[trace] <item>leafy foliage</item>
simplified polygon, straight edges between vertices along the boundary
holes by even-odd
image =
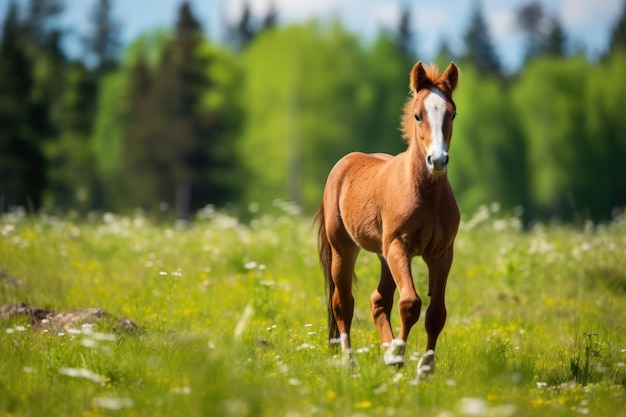
[[[146,32],[119,50],[119,28],[110,0],[96,1],[85,40],[85,62],[68,60],[61,47],[65,31],[58,25],[63,3],[57,0],[29,0],[22,9],[12,2],[4,20],[0,45],[0,205],[3,211],[15,206],[82,211],[108,209],[126,213],[139,208],[155,213],[169,206],[167,215],[185,218],[206,204],[239,206],[241,212],[249,204],[270,207],[276,199],[293,201],[310,213],[319,201],[327,173],[339,158],[350,151],[398,153],[406,149],[398,131],[400,111],[408,93],[408,72],[418,58],[412,53],[421,46],[411,30],[409,9],[402,12],[395,31],[384,30],[371,42],[362,41],[337,22],[312,22],[284,27],[276,24],[280,13],[272,4],[265,19],[258,18],[246,4],[238,26],[229,29],[227,43],[236,50],[232,52],[206,38],[190,4],[182,2],[174,27]],[[461,78],[455,98],[458,108],[449,175],[464,215],[496,200],[507,213],[525,207],[525,220],[552,217],[568,220],[611,219],[626,206],[624,122],[619,112],[626,102],[621,75],[626,69],[621,35],[624,17],[617,20],[608,53],[598,62],[567,54],[567,39],[559,20],[545,14],[540,3],[531,1],[519,10],[518,22],[528,38],[528,61],[516,74],[504,75],[480,3],[475,3],[465,36],[466,49],[460,59]],[[437,62],[444,68],[453,57],[444,39]]]
[[[309,209],[315,206],[321,194],[325,176],[337,159],[344,154],[357,148],[361,130],[359,124],[367,114],[368,91],[364,76],[363,54],[355,38],[347,33],[337,23],[325,28],[313,23],[308,25],[269,32],[261,36],[246,52],[244,59],[245,80],[243,97],[246,119],[241,146],[241,156],[250,174],[246,188],[248,201],[266,203],[275,198],[287,199],[304,205]]]
[[[473,64],[477,67],[481,74],[492,76],[496,76],[500,75],[501,69],[501,64],[493,44],[487,23],[478,2],[475,2],[473,8],[468,28],[464,38],[466,49],[465,59]]]
[[[464,68],[455,99],[459,115],[455,120],[455,130],[451,147],[450,181],[458,197],[460,206],[465,210],[473,211],[486,202],[498,201],[508,210],[525,203],[527,188],[527,176],[525,158],[525,145],[516,125],[515,113],[511,111],[512,106],[511,99],[496,79],[482,79],[479,71],[470,65]]]

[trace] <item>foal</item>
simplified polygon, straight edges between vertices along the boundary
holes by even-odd
[[[459,74],[456,66],[452,61],[441,75],[433,65],[425,67],[420,60],[413,68],[410,75],[411,95],[405,105],[401,123],[403,136],[408,144],[407,150],[397,155],[351,153],[339,160],[329,174],[321,203],[315,217],[319,224],[318,250],[327,285],[330,342],[341,343],[344,366],[354,366],[350,337],[350,329],[354,308],[352,290],[355,262],[361,248],[378,254],[381,264],[380,282],[370,297],[371,314],[386,351],[383,358],[387,365],[403,365],[409,331],[419,318],[422,302],[415,289],[411,271],[411,258],[421,255],[428,268],[428,285],[431,302],[426,312],[425,325],[428,337],[425,354],[420,359],[417,369],[419,379],[429,376],[434,372],[435,361],[434,352],[437,339],[446,321],[445,288],[453,257],[453,245],[460,219],[459,211],[447,177],[448,154],[456,108],[451,96],[457,85]],[[401,322],[399,334],[395,337],[389,320],[396,287],[399,292],[398,306]]]

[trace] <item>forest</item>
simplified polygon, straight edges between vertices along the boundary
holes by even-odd
[[[112,0],[97,0],[89,17],[89,31],[81,35],[81,57],[71,57],[63,47],[67,30],[58,23],[64,8],[63,0],[12,1],[1,21],[0,56],[0,213],[21,208],[31,213],[145,212],[159,219],[189,219],[206,206],[247,214],[286,204],[310,214],[317,207],[328,171],[341,156],[351,151],[399,153],[405,148],[398,129],[401,108],[408,94],[408,74],[420,51],[419,28],[413,27],[411,13],[406,9],[394,30],[382,30],[374,41],[365,41],[336,21],[281,25],[279,9],[273,8],[263,19],[253,17],[248,7],[220,43],[208,37],[189,3],[181,1],[173,27],[147,31],[125,46],[120,39],[120,23],[112,11]],[[558,19],[547,14],[539,3],[531,1],[519,10],[517,21],[527,40],[524,64],[512,75],[503,70],[479,1],[468,18],[464,53],[456,56],[444,42],[436,60],[441,68],[453,59],[462,72],[455,98],[458,111],[452,143],[449,177],[463,214],[471,214],[485,204],[497,203],[503,212],[519,214],[527,223],[536,219],[568,222],[607,221],[624,214],[626,203],[626,119],[621,112],[626,104],[626,2],[603,55],[590,60],[583,51],[566,48],[568,37]]]

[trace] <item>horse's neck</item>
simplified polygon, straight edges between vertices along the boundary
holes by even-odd
[[[420,139],[414,139],[410,144],[406,152],[406,159],[404,162],[408,168],[405,171],[407,176],[413,187],[423,193],[429,192],[439,194],[446,186],[448,182],[446,173],[440,176],[436,176],[430,173],[426,165],[426,157],[425,152],[416,141]]]

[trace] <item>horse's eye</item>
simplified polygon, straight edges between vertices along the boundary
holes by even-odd
[[[457,114],[456,110],[455,112],[453,112],[451,116],[451,120],[454,120],[457,115]]]
[[[419,123],[421,123],[422,119],[417,113],[414,113],[415,120]]]

